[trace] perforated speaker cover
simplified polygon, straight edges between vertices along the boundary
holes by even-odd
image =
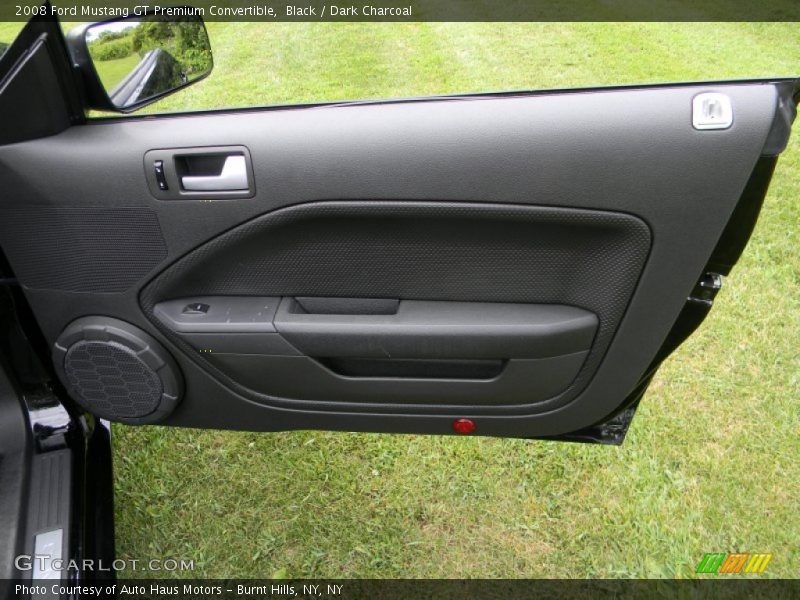
[[[126,291],[167,256],[167,249],[156,214],[151,209],[135,207],[106,208],[100,207],[49,207],[32,204],[23,206],[0,208],[0,236],[3,240],[3,248],[12,263],[21,282],[29,288],[101,293]],[[91,249],[87,248],[88,235],[91,239]],[[33,239],[38,241],[34,244],[29,241]]]
[[[154,338],[135,326],[111,317],[92,316],[73,321],[61,334],[55,344],[53,358],[58,373],[73,399],[90,412],[103,418],[128,423],[152,423],[160,420],[170,413],[178,403],[182,389],[178,368],[169,354]]]

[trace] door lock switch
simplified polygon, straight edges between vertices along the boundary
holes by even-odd
[[[160,190],[164,191],[169,190],[164,171],[163,160],[155,160],[154,163],[154,171],[157,184]]]
[[[190,303],[183,308],[182,313],[185,314],[189,314],[206,315],[210,307],[208,304],[202,303]]]

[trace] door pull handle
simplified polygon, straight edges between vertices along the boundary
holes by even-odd
[[[213,192],[222,191],[245,190],[249,188],[247,173],[247,166],[245,156],[241,155],[227,156],[220,175],[214,176],[183,176],[181,182],[184,189],[188,191],[208,191]]]

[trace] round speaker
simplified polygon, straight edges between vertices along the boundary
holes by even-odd
[[[72,398],[88,411],[100,417],[115,421],[138,424],[157,422],[170,414],[180,400],[182,386],[179,369],[170,355],[157,340],[136,326],[111,317],[91,316],[78,319],[66,327],[55,343],[53,357],[56,369]]]

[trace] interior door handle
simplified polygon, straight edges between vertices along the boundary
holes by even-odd
[[[183,176],[181,180],[183,188],[188,191],[210,191],[214,192],[218,191],[247,190],[249,187],[247,175],[247,168],[245,156],[241,155],[227,156],[220,175],[216,176]]]

